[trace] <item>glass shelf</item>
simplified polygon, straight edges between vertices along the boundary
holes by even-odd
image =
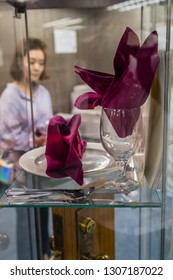
[[[0,203],[1,207],[20,207],[24,206],[31,207],[39,207],[43,206],[54,207],[81,207],[85,208],[104,207],[110,207],[114,208],[119,207],[162,207],[161,195],[161,191],[156,189],[150,189],[145,182],[142,186],[128,194],[119,193],[115,193],[110,189],[98,188],[96,187],[93,193],[86,198],[82,199],[75,199],[64,198],[63,190],[67,190],[71,191],[77,188],[73,180],[67,178],[65,179],[55,179],[34,175],[24,171],[21,171],[16,180],[9,186],[2,185],[0,192]],[[100,176],[97,176],[85,179],[85,183],[89,186],[94,185],[103,180],[113,178],[111,177],[115,174],[112,172],[103,176],[105,177],[100,179]],[[20,194],[14,195],[14,191],[26,191],[26,185],[30,193]],[[62,191],[61,195],[57,191],[61,189]],[[85,189],[85,195],[87,190],[89,188]],[[28,199],[29,194],[30,198]]]

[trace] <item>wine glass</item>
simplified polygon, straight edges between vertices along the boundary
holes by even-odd
[[[116,166],[117,174],[116,178],[112,180],[106,188],[116,188],[117,192],[124,193],[129,193],[139,187],[138,180],[133,178],[134,176],[128,178],[126,170],[135,152],[140,146],[143,140],[143,132],[141,111],[140,107],[131,109],[117,109],[105,108],[103,107],[101,112],[100,127],[100,137],[102,145],[107,153],[113,157],[115,161]]]

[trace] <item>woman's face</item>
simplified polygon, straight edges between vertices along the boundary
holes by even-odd
[[[39,79],[44,70],[45,57],[43,51],[38,49],[34,50],[31,50],[29,51],[30,63],[31,81],[33,82],[37,82]],[[28,78],[28,65],[29,67],[27,56],[26,54],[24,57],[23,66],[24,64],[24,75],[27,80]]]

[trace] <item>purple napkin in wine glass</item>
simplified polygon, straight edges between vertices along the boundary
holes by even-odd
[[[86,147],[86,142],[81,139],[78,130],[78,128],[81,122],[81,118],[80,114],[76,114],[69,120],[65,120],[61,115],[57,115],[50,119],[48,127],[47,139],[46,146],[45,157],[46,155],[47,165],[46,174],[51,177],[56,178],[70,177],[74,180],[80,185],[84,184],[83,183],[83,176],[82,157]]]
[[[148,98],[154,77],[160,60],[158,53],[158,35],[156,31],[154,31],[149,35],[141,46],[140,45],[138,36],[133,30],[127,27],[121,38],[113,61],[114,71],[115,71],[114,75],[109,74],[97,71],[90,70],[75,66],[75,72],[80,76],[82,80],[92,88],[94,92],[86,92],[77,98],[74,105],[80,109],[93,109],[99,105],[106,108],[124,109],[133,108],[137,108],[143,105]],[[131,120],[128,116],[126,121],[130,124]]]
[[[127,136],[132,134],[133,130],[138,119],[140,114],[140,107],[136,108],[130,109],[119,109],[114,112],[107,110],[106,111],[106,115],[110,121],[114,129],[119,137],[124,138]]]

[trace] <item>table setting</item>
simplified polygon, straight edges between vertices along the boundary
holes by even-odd
[[[129,206],[127,205],[136,206],[137,201],[134,195],[136,191],[140,192],[141,183],[138,177],[133,158],[140,148],[145,138],[145,133],[143,129],[142,116],[142,112],[141,108],[149,97],[153,81],[160,61],[158,51],[158,36],[157,31],[152,31],[141,45],[138,36],[130,27],[126,27],[117,47],[113,61],[114,74],[104,73],[97,70],[90,70],[77,65],[74,66],[75,72],[81,79],[92,91],[82,93],[75,101],[74,105],[79,111],[66,120],[63,116],[57,114],[50,119],[48,124],[46,145],[29,151],[20,157],[19,164],[24,171],[47,180],[50,179],[58,182],[56,187],[30,188],[24,184],[22,189],[13,186],[6,191],[6,196],[10,205],[36,204],[39,205],[87,205],[90,207],[96,205]],[[81,117],[80,110],[93,110],[99,106],[101,110],[100,119],[100,139],[99,143],[86,141],[80,134]]]

